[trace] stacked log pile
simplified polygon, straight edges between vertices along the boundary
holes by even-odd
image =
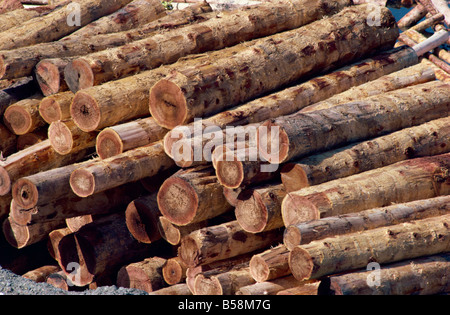
[[[207,2],[189,1],[187,8],[169,13],[159,0],[79,0],[79,23],[69,23],[70,1],[44,2],[36,9],[23,8],[19,0],[0,7],[0,216],[2,231],[0,241],[0,264],[36,282],[46,282],[66,290],[85,290],[107,285],[140,289],[155,295],[185,295],[434,294],[450,292],[450,97],[449,9],[445,1],[413,1],[289,0],[265,1],[224,11],[213,11]],[[397,22],[387,6],[412,8],[407,15]]]

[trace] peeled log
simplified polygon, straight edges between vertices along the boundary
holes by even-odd
[[[398,261],[448,252],[450,248],[450,215],[444,215],[402,224],[334,237],[298,246],[290,252],[289,265],[293,275],[299,280],[317,279],[323,276],[365,267],[371,262],[376,262],[380,264],[392,263]]]
[[[158,125],[152,117],[150,117],[141,119],[103,129],[98,135],[96,141],[96,149],[100,158],[105,159],[122,153],[131,149],[137,148],[142,146],[147,145],[162,139],[168,130]]]
[[[382,167],[412,158],[431,156],[450,152],[450,117],[444,117],[416,126],[403,129],[393,133],[333,150],[307,157],[284,165],[281,170],[281,179],[286,190],[290,192],[336,179],[345,177],[366,171]]]
[[[117,277],[117,284],[119,287],[132,288],[143,290],[147,292],[152,292],[160,289],[166,286],[163,276],[163,267],[167,260],[159,257],[154,257],[152,258],[148,258],[140,262],[132,263],[121,268]]]
[[[83,150],[76,153],[63,156],[59,155],[52,147],[49,140],[45,140],[41,142],[11,155],[4,161],[0,161],[0,196],[3,196],[9,193],[14,182],[20,178],[51,169],[74,163],[83,159],[86,155],[86,151]]]
[[[405,128],[419,125],[428,121],[448,116],[450,109],[450,92],[449,85],[438,81],[426,83],[398,90],[352,102],[336,106],[332,108],[306,113],[299,112],[289,116],[285,116],[267,121],[258,128],[258,144],[259,152],[263,158],[272,163],[282,163],[321,151],[327,150],[353,142],[363,140]],[[306,132],[309,137],[304,137]]]
[[[328,217],[316,220],[289,225],[284,232],[284,244],[291,251],[296,246],[309,243],[315,240],[323,239],[329,237],[363,231],[380,227],[388,226],[425,218],[443,215],[450,213],[450,196],[441,196],[439,197],[414,201],[406,203],[394,204],[389,206],[336,216]]]
[[[74,96],[73,92],[67,91],[48,96],[43,98],[39,105],[39,113],[44,120],[49,124],[56,121],[63,120],[61,121],[67,120],[71,118],[70,111],[70,105]]]
[[[394,203],[403,203],[423,199],[427,199],[450,194],[450,153],[440,155],[413,159],[400,162],[384,167],[328,182],[289,193],[282,202],[282,215],[285,226],[311,220],[381,207],[390,205]]]
[[[340,275],[334,275],[329,277],[329,281],[323,281],[319,288],[320,293],[330,295],[434,295],[450,291],[450,280],[448,271],[450,268],[450,254],[446,254],[436,255],[408,260],[396,263],[382,265],[380,270],[375,271],[369,270],[358,271]],[[369,286],[370,282],[367,280],[373,278],[375,283],[378,275],[382,284]]]
[[[86,197],[96,193],[110,189],[131,182],[139,180],[156,175],[160,172],[173,168],[176,164],[164,152],[161,141],[156,143],[134,149],[113,157],[99,161],[87,167],[81,168],[73,172],[70,179],[70,184],[75,194],[81,197]]]
[[[49,253],[54,260],[58,261],[60,260],[58,246],[61,239],[72,232],[68,227],[64,227],[60,229],[56,229],[49,233],[48,238],[47,246]]]
[[[281,214],[281,205],[286,193],[284,186],[281,184],[276,185],[268,184],[268,185],[257,187],[253,187],[247,190],[244,190],[239,196],[235,211],[236,219],[245,231],[252,233],[257,233],[283,227],[283,222]]]
[[[379,26],[371,27],[367,22],[370,6],[363,5],[345,8],[340,12],[328,18],[319,20],[297,29],[239,45],[227,50],[210,54],[210,59],[191,67],[180,67],[166,78],[160,81],[150,89],[150,113],[160,125],[169,129],[191,121],[196,117],[208,116],[276,89],[293,82],[305,76],[319,73],[340,64],[345,64],[362,57],[373,51],[392,47],[399,35],[395,20],[388,8],[381,8]],[[311,55],[315,56],[314,62],[311,62]],[[198,93],[198,91],[208,91],[205,93]],[[351,40],[347,39],[351,34]]]
[[[66,70],[65,75],[73,91],[84,82],[90,81],[89,87],[134,74],[138,72],[155,68],[163,64],[169,64],[175,62],[180,58],[189,54],[206,52],[232,46],[250,40],[263,37],[302,26],[327,15],[336,13],[344,7],[351,4],[350,0],[328,1],[326,6],[322,1],[294,0],[290,3],[253,6],[230,12],[225,11],[207,21],[197,24],[187,26],[180,30],[175,30],[150,37],[108,50],[87,55],[74,60]],[[175,44],[178,49],[173,49]]]
[[[219,225],[207,227],[193,232],[182,239],[181,244],[178,250],[178,255],[188,267],[193,267],[237,256],[257,250],[262,249],[279,242],[281,233],[279,230],[274,230],[256,234],[245,232],[236,220],[231,222]]]
[[[36,20],[32,19],[8,30],[0,33],[1,42],[0,45],[0,50],[6,50],[33,45],[39,43],[55,41],[89,23],[103,16],[111,13],[117,10],[132,0],[81,0],[76,3],[80,6],[75,7],[68,4]],[[74,23],[73,19],[74,11],[79,13],[80,24]]]
[[[11,105],[5,110],[4,117],[4,122],[7,127],[17,135],[21,135],[26,134],[32,132],[40,127],[44,126],[46,123],[39,114],[39,104],[42,98],[41,96],[37,95],[17,102]]]
[[[181,226],[203,221],[217,216],[233,209],[226,201],[224,197],[222,188],[218,181],[213,168],[209,166],[199,166],[201,167],[180,170],[165,181],[159,190],[157,198],[159,207],[162,215],[172,223]]]
[[[78,232],[70,234],[64,237],[59,244],[60,258],[60,265],[65,272],[69,280],[77,286],[84,286],[94,281],[95,277],[101,275],[107,270],[111,271],[115,268],[140,259],[144,259],[150,250],[149,245],[138,243],[130,234],[126,226],[123,214],[115,214],[96,221],[81,228]],[[77,266],[74,271],[74,263]]]
[[[81,150],[92,148],[94,147],[96,142],[97,132],[85,132],[79,129],[71,119],[66,121],[58,121],[51,123],[48,132],[48,136],[51,144],[55,151],[62,155],[72,154]]]

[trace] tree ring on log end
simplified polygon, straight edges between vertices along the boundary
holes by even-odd
[[[74,193],[80,197],[84,198],[94,194],[95,190],[95,179],[92,173],[87,170],[82,169],[78,169],[71,173],[70,180],[70,185]]]
[[[313,260],[309,253],[304,249],[300,247],[295,247],[289,254],[289,266],[292,273],[295,278],[300,281],[310,279],[313,271],[314,265]]]
[[[77,92],[74,97],[70,109],[70,113],[73,120],[78,127],[82,130],[86,132],[90,132],[95,131],[98,127],[100,123],[101,117],[101,112],[98,105],[97,101],[90,95],[86,93],[82,92]]]
[[[282,215],[283,221],[285,226],[289,226],[295,224],[308,221],[320,219],[320,214],[318,208],[311,202],[307,198],[293,194],[288,193],[283,200],[282,205]]]
[[[124,148],[122,140],[117,132],[110,128],[106,128],[100,132],[97,137],[96,146],[97,153],[101,159],[105,159],[119,154],[123,153],[123,148]]]
[[[268,213],[261,196],[258,192],[252,190],[243,193],[239,197],[238,204],[235,209],[236,218],[242,228],[246,231],[252,233],[257,233],[261,232],[265,229],[268,219]]]

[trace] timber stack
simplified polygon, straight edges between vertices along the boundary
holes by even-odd
[[[0,190],[0,265],[36,282],[46,282],[65,290],[86,290],[108,285],[141,289],[153,295],[198,295],[437,294],[450,292],[450,56],[449,45],[450,10],[446,1],[295,0],[259,1],[246,5],[234,4],[230,10],[215,10],[217,2],[189,1],[184,9],[170,11],[158,0],[78,0],[75,13],[72,1],[36,1],[39,7],[24,8],[20,1],[7,1],[0,5]],[[396,21],[391,8],[411,8],[405,16]]]

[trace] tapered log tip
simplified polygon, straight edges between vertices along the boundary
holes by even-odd
[[[240,194],[235,210],[235,215],[238,222],[241,227],[246,231],[252,233],[258,233],[264,231],[268,220],[268,212],[265,206],[261,196],[257,191],[252,190],[248,190]]]
[[[30,128],[32,124],[32,119],[29,113],[25,109],[20,106],[10,105],[6,110],[4,114],[4,121],[7,126],[17,135],[23,135],[29,132]]]
[[[100,123],[101,117],[101,113],[97,102],[94,97],[84,92],[77,92],[74,97],[70,109],[70,113],[73,120],[78,127],[82,130],[86,132],[90,132],[95,131],[98,127]]]
[[[58,67],[54,64],[46,60],[41,60],[36,66],[35,71],[36,75],[36,79],[42,92],[44,96],[47,96],[55,94],[59,92],[61,84],[60,79],[60,75]]]
[[[56,121],[61,120],[62,116],[62,113],[60,108],[58,105],[56,100],[51,96],[49,96],[42,99],[39,105],[39,112],[42,118],[49,124]]]
[[[226,188],[235,189],[240,187],[244,179],[244,174],[245,176],[243,165],[241,161],[222,161],[220,160],[216,162],[216,173],[219,183]]]
[[[48,136],[51,145],[55,151],[62,155],[68,154],[72,151],[73,147],[73,138],[72,133],[65,123],[61,121],[57,121],[50,124],[48,131]]]
[[[122,140],[118,134],[112,128],[106,128],[100,132],[97,137],[96,143],[96,147],[97,153],[101,159],[105,159],[119,154],[123,153],[123,148],[124,148]]]
[[[275,122],[269,120],[264,123],[258,128],[257,133],[257,146],[260,154],[262,158],[269,162],[273,164],[280,164],[286,160],[288,156],[289,150],[289,138],[287,134],[282,127]]]
[[[14,201],[17,205],[25,209],[29,209],[33,207],[38,203],[39,193],[35,185],[29,180],[25,178],[19,178],[14,184],[12,189],[12,193]]]
[[[297,246],[301,244],[301,233],[299,229],[294,225],[291,225],[286,228],[284,232],[283,241],[284,244],[288,250],[291,250]]]
[[[311,202],[307,198],[293,194],[288,193],[283,200],[282,205],[282,214],[283,222],[286,227],[303,222],[305,222],[320,219],[320,213],[317,207]]]
[[[84,198],[94,194],[95,188],[95,179],[93,174],[89,170],[81,169],[74,170],[70,177],[70,185],[74,193],[80,197]]]
[[[94,74],[89,64],[85,60],[81,59],[75,59],[66,66],[64,70],[64,76],[66,83],[71,91],[74,93],[81,90],[94,86]]]
[[[263,282],[268,281],[270,270],[269,266],[263,258],[257,255],[254,255],[251,259],[249,265],[249,267],[250,273],[254,280],[258,282]]]
[[[3,196],[7,194],[11,191],[11,180],[8,172],[4,167],[0,166],[0,196]]]
[[[165,79],[162,79],[155,84],[150,90],[149,101],[149,109],[151,114],[155,119],[159,125],[168,129],[172,129],[187,122],[187,103],[183,93],[179,86],[172,82]]]
[[[287,192],[291,192],[299,190],[306,187],[309,187],[310,185],[307,174],[301,166],[294,163],[286,163],[282,168],[280,174],[282,183],[284,187]]]
[[[288,261],[290,270],[295,278],[300,281],[310,279],[313,272],[314,264],[313,260],[310,254],[304,249],[297,245],[291,252],[290,250]]]
[[[199,200],[197,193],[189,183],[178,177],[172,176],[167,179],[161,186],[157,196],[157,200],[159,208],[163,216],[167,218],[172,224],[183,226],[189,224],[195,216],[198,208]]]

